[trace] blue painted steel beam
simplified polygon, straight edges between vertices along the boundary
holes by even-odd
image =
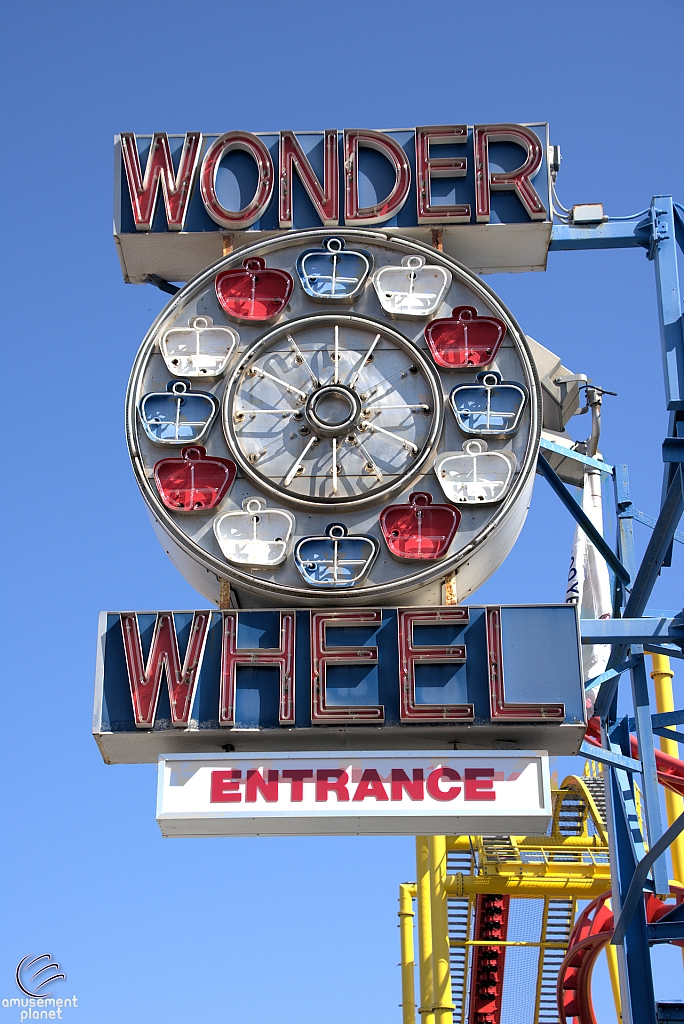
[[[639,756],[642,763],[642,783],[644,798],[643,805],[649,844],[652,849],[656,849],[663,833],[663,826],[659,786],[651,719],[650,700],[644,654],[636,647],[632,645],[632,654],[640,654],[634,667],[630,670],[636,732],[638,743]],[[663,852],[662,856],[657,856],[651,861],[653,878],[656,893],[669,893],[669,885],[667,863]]]
[[[617,767],[629,772],[634,772],[641,773],[643,769],[641,761],[607,749],[598,747],[588,743],[585,739],[582,744],[579,753],[591,760],[613,767]]]
[[[647,929],[649,941],[656,943],[667,942],[684,939],[684,903],[680,903],[667,914],[660,918],[658,922],[649,925]]]
[[[624,610],[625,618],[638,617],[642,615],[673,538],[684,509],[684,485],[683,466],[679,465],[670,485],[664,502],[632,586],[630,595]]]
[[[625,583],[629,583],[630,577],[629,573],[602,536],[593,525],[571,493],[555,472],[540,450],[538,457],[537,468],[548,482],[554,491],[593,544],[604,558],[617,577]]]
[[[681,814],[652,847],[646,855],[640,861],[635,870],[626,896],[622,903],[620,914],[616,922],[613,936],[611,943],[617,945],[622,943],[634,913],[643,897],[643,890],[649,870],[655,861],[660,858],[671,844],[684,829],[684,814]]]
[[[655,196],[652,201],[653,243],[648,257],[654,259],[666,397],[668,410],[684,410],[684,330],[677,260],[677,243],[673,201],[671,196]]]
[[[571,459],[608,475],[612,475],[614,467],[603,462],[601,460],[595,459],[550,441],[543,437],[540,440],[540,447],[547,450]]]
[[[552,228],[549,251],[558,251],[640,247],[648,249],[650,237],[650,219],[642,219],[632,221],[608,221],[591,226],[582,227],[557,223]]]
[[[656,524],[656,519],[632,507],[631,509],[619,513],[619,518],[632,518],[653,530]],[[674,540],[684,544],[684,533],[679,531],[675,531]],[[684,448],[684,439],[682,439],[682,444]]]
[[[668,657],[678,659],[684,659],[684,652],[680,649],[670,646],[661,644],[645,643],[644,645],[644,649],[647,653],[658,654]]]
[[[663,642],[680,645],[684,644],[684,624],[678,619],[656,618],[623,618],[621,619],[580,619],[580,630],[582,643],[621,644],[643,644],[649,642]],[[613,671],[620,673],[623,669],[616,667]]]
[[[612,902],[614,912],[617,917],[637,865],[645,853],[631,783],[625,771],[615,768],[606,774],[606,817],[610,851]],[[617,949],[620,970],[623,1019],[626,1024],[657,1024],[651,960],[647,943],[645,910],[643,900],[629,923],[625,939]],[[623,746],[630,743],[624,719],[614,731],[615,736],[621,733]],[[617,753],[621,747],[611,741],[610,746]],[[602,730],[606,744],[605,730]]]

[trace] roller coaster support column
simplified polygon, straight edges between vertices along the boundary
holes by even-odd
[[[416,841],[418,928],[420,998],[419,1013],[423,1024],[435,1024],[434,1001],[432,930],[431,899],[431,878],[429,858],[429,846],[427,837],[419,836]]]
[[[674,674],[670,666],[670,659],[665,655],[652,654],[652,676],[655,686],[656,705],[658,713],[675,711],[672,681]],[[674,879],[684,885],[684,836],[680,835],[673,843],[670,849],[671,853]],[[665,789],[665,798],[669,826],[684,812],[684,798],[669,789]],[[679,757],[677,740],[660,738],[660,749],[672,757]]]
[[[431,905],[434,991],[434,1016],[435,1024],[453,1024],[453,1010],[451,984],[446,884],[447,868],[447,848],[445,836],[433,836],[428,839],[431,883]]]
[[[413,905],[413,895],[414,887],[408,884],[401,884],[400,888],[399,903],[399,918],[401,962],[402,1000],[402,1016],[403,1024],[416,1024],[416,1014],[414,977],[415,961],[413,927],[414,916]]]

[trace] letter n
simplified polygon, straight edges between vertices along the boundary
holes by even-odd
[[[120,618],[129,684],[133,706],[135,723],[138,728],[149,729],[154,725],[161,687],[162,675],[166,674],[173,726],[188,727],[196,686],[203,659],[211,612],[194,612],[185,658],[181,668],[178,640],[173,613],[161,612],[157,614],[151,646],[146,666],[144,661],[137,613],[121,613]]]
[[[122,159],[126,176],[136,231],[151,231],[153,223],[160,185],[162,190],[168,229],[178,231],[183,229],[202,148],[202,135],[198,131],[185,134],[177,175],[174,169],[167,133],[154,133],[143,178],[136,137],[133,133],[122,133],[120,137]]]

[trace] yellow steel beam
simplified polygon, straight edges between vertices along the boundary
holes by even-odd
[[[414,913],[413,908],[413,896],[415,892],[415,887],[403,883],[400,887],[399,902],[399,920],[401,955],[402,1010],[403,1024],[415,1024],[416,1020],[415,989],[414,975],[415,961],[413,928]]]
[[[423,1024],[435,1024],[434,1005],[432,938],[431,907],[431,895],[428,838],[420,835],[416,840],[416,852],[417,874],[416,894],[418,903],[418,932],[420,999],[419,1013]]]
[[[448,927],[447,898],[445,886],[447,867],[447,857],[446,838],[442,836],[431,836],[428,841],[431,885],[432,942],[433,956],[434,1000],[434,1016],[435,1024],[453,1024],[453,1010],[451,984]]]

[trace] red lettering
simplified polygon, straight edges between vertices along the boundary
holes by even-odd
[[[349,776],[343,769],[318,769],[316,775],[316,801],[323,802],[327,802],[329,792],[335,792],[338,802],[342,802],[349,801],[349,794],[347,788],[349,781]]]
[[[331,227],[339,224],[339,187],[338,134],[336,128],[324,132],[324,156],[323,187],[320,183],[294,132],[290,131],[280,131],[280,156],[279,223],[281,229],[293,227],[292,181],[295,169],[324,227]]]
[[[201,132],[186,133],[177,174],[175,174],[167,133],[153,133],[144,176],[142,172],[135,134],[131,133],[121,133],[121,150],[136,231],[148,231],[152,228],[160,186],[163,196],[168,229],[179,231],[183,229],[193,185],[198,166],[202,142]]]
[[[501,618],[501,609],[497,606],[491,606],[486,609],[490,702],[490,716],[492,721],[502,720],[515,721],[563,721],[565,717],[565,704],[507,702],[505,694]]]
[[[278,788],[279,772],[276,770],[267,770],[267,782],[261,772],[257,769],[251,769],[247,771],[245,798],[245,802],[256,802],[257,796],[259,792],[266,802],[278,802]]]
[[[223,611],[223,622],[219,722],[220,726],[235,726],[235,699],[237,666],[242,665],[275,667],[279,669],[279,723],[283,725],[295,725],[294,697],[294,612],[280,612],[280,646],[276,648],[260,648],[250,649],[237,647],[238,613],[234,611]]]
[[[453,800],[461,793],[461,786],[452,786],[448,789],[444,790],[440,788],[440,783],[441,779],[446,779],[454,781],[461,781],[461,776],[457,771],[446,766],[433,770],[428,777],[426,783],[428,792],[435,800],[442,801],[449,801]]]
[[[410,167],[405,153],[401,145],[390,136],[379,131],[344,129],[344,163],[346,175],[345,188],[345,223],[351,226],[381,224],[400,212],[408,196],[410,185]],[[360,146],[373,149],[388,159],[395,171],[395,184],[387,197],[373,206],[360,208],[358,195],[359,151]]]
[[[464,775],[465,779],[464,794],[465,800],[489,801],[496,801],[496,794],[493,787],[493,780],[495,773],[494,768],[477,768],[475,769],[465,769]]]
[[[211,803],[217,802],[236,803],[241,801],[241,795],[239,791],[239,781],[242,775],[241,771],[236,769],[229,769],[222,771],[212,771],[211,776]]]
[[[384,706],[351,706],[328,705],[326,693],[328,665],[367,665],[378,664],[378,647],[366,646],[360,648],[342,647],[328,647],[326,632],[328,626],[358,627],[382,622],[382,615],[380,611],[365,610],[359,611],[311,612],[312,690],[312,724],[330,723],[355,721],[359,722],[376,721],[381,723],[384,719]]]
[[[144,663],[138,617],[136,613],[122,613],[120,618],[124,649],[135,723],[138,728],[151,728],[154,724],[161,687],[162,676],[166,674],[173,727],[187,727],[195,694],[196,683],[202,664],[210,619],[210,612],[195,612],[193,616],[185,658],[181,669],[177,634],[173,612],[157,613],[155,626],[147,664]]]
[[[469,204],[457,205],[452,204],[440,205],[432,205],[431,184],[433,178],[450,178],[465,177],[467,169],[467,162],[466,158],[442,157],[430,157],[430,145],[462,144],[467,142],[468,132],[466,125],[451,125],[415,128],[416,144],[417,212],[418,223],[461,223],[470,221],[471,211]]]
[[[531,181],[542,164],[543,152],[541,140],[531,129],[516,124],[476,125],[473,134],[474,146],[476,217],[477,222],[489,222],[491,211],[490,191],[514,191],[522,203],[531,220],[546,220],[547,212]],[[513,171],[489,173],[489,144],[493,141],[515,143],[526,151],[525,161]]]
[[[305,780],[313,779],[313,770],[305,769],[286,769],[282,771],[282,779],[291,782],[291,802],[301,802],[303,799],[303,784]]]
[[[377,770],[370,768],[364,770],[360,781],[354,794],[353,801],[362,801],[369,796],[381,801],[386,801],[389,799],[383,783]]]
[[[248,132],[232,131],[223,134],[211,145],[204,159],[200,175],[200,190],[207,213],[218,225],[235,230],[244,230],[256,222],[264,213],[270,201],[274,183],[274,171],[272,158],[268,149],[258,136]],[[257,187],[253,198],[247,206],[237,211],[229,211],[219,201],[216,190],[216,180],[221,161],[233,150],[243,150],[255,160],[258,177]]]
[[[400,717],[402,722],[425,721],[439,723],[456,720],[473,722],[475,714],[474,704],[425,704],[416,702],[416,664],[463,664],[466,660],[466,645],[438,646],[419,646],[414,643],[414,625],[429,625],[434,626],[458,623],[465,625],[469,622],[469,611],[467,607],[442,607],[438,609],[431,609],[400,611],[398,636],[400,669]]]
[[[413,769],[413,781],[409,780],[406,772],[402,769],[392,769],[391,774],[391,799],[399,801],[403,800],[403,792],[405,791],[411,800],[418,800],[420,801],[424,799],[424,782],[422,769]]]

